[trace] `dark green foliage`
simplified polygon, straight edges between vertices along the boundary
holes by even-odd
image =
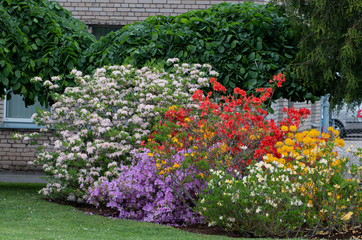
[[[87,32],[85,25],[71,16],[69,12],[60,7],[58,3],[45,0],[2,0],[0,3],[0,96],[4,95],[4,90],[12,89],[15,94],[22,94],[27,104],[33,104],[37,96],[42,104],[48,102],[49,92],[39,83],[30,83],[30,79],[36,76],[48,79],[52,76],[67,74],[74,68],[82,69],[83,62],[79,59],[80,54],[92,44],[96,40],[93,36]],[[73,83],[71,79],[66,78],[58,84],[62,88]]]
[[[348,103],[362,102],[362,12],[362,0],[316,0],[312,1],[302,0],[273,0],[282,4],[282,10],[286,12],[295,28],[301,32],[301,39],[298,46],[299,51],[292,67],[297,76],[299,82],[319,96],[330,93],[332,97],[332,105],[338,105],[344,100]]]
[[[210,63],[220,74],[219,81],[226,86],[229,92],[236,86],[253,92],[257,87],[268,87],[268,80],[279,71],[288,72],[287,66],[294,57],[296,52],[296,46],[295,35],[286,18],[279,14],[269,5],[258,5],[251,2],[240,4],[222,3],[206,10],[192,11],[176,17],[169,17],[159,16],[151,17],[142,22],[129,25],[118,31],[110,34],[91,46],[86,53],[86,58],[90,61],[88,72],[99,66],[113,64],[130,63],[140,67],[152,58],[160,61],[176,57],[182,62],[197,63]],[[282,96],[294,100],[300,100],[312,97],[293,81],[292,76],[288,76],[288,81],[276,97]]]

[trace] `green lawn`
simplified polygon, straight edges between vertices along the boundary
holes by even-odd
[[[64,239],[68,240],[85,239],[181,239],[232,239],[227,237],[211,236],[190,233],[175,229],[171,227],[148,223],[134,221],[114,219],[109,219],[105,217],[94,215],[87,215],[71,206],[66,206],[60,205],[43,200],[36,192],[42,188],[43,184],[4,183],[0,183],[0,239],[19,239],[23,240],[32,239]]]

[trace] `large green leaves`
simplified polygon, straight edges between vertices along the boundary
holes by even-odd
[[[161,61],[175,57],[180,58],[182,62],[199,63],[210,63],[220,74],[219,79],[227,88],[229,92],[236,86],[252,91],[257,87],[264,87],[269,85],[268,80],[278,71],[288,72],[286,67],[295,55],[296,51],[296,43],[294,33],[286,18],[278,13],[271,5],[260,5],[249,2],[240,4],[223,3],[204,10],[192,11],[175,17],[153,16],[142,22],[129,25],[101,39],[99,43],[93,44],[86,52],[86,57],[91,63],[88,69],[88,73],[96,67],[109,64],[131,63],[139,67],[143,66],[148,60],[155,59]],[[281,92],[276,97],[284,96],[294,100],[302,100],[305,95],[300,88],[292,87],[288,81]],[[294,89],[296,94],[289,96],[290,88]]]
[[[55,75],[61,75],[69,73],[73,67],[83,68],[78,57],[95,41],[93,36],[88,33],[85,26],[78,20],[74,19],[68,11],[61,8],[58,3],[44,0],[39,1],[31,0],[9,0],[0,2],[0,96],[4,95],[4,90],[12,89],[16,94],[22,94],[27,104],[33,104],[36,97],[44,101],[48,99],[48,92],[38,83],[31,83],[30,79],[37,76],[47,79]],[[73,81],[65,78],[61,86],[65,86],[65,81]]]

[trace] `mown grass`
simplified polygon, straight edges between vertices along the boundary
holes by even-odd
[[[64,206],[43,200],[37,193],[44,185],[40,184],[8,183],[0,183],[0,239],[19,239],[23,240],[32,239],[89,239],[188,239],[231,239],[226,237],[205,235],[188,233],[171,227],[148,223],[127,220],[113,219],[95,215],[87,215],[71,206]]]
[[[23,183],[4,183],[0,182],[0,240],[8,240],[57,239],[74,240],[83,239],[90,240],[95,239],[99,240],[118,239],[186,239],[194,240],[203,239],[233,239],[222,236],[214,236],[195,234],[179,230],[171,227],[148,223],[127,220],[113,219],[96,215],[88,215],[76,209],[72,206],[59,205],[42,199],[38,192],[45,184]]]

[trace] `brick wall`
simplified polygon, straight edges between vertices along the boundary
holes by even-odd
[[[28,164],[30,160],[33,161],[36,157],[36,147],[39,145],[32,145],[25,143],[20,140],[16,140],[12,139],[11,135],[16,132],[21,134],[30,133],[29,129],[27,130],[0,129],[0,172],[9,171],[19,171],[36,172],[40,172],[42,168],[40,166]],[[39,139],[39,144],[43,144],[45,142],[50,142],[49,137],[44,137]]]
[[[215,4],[226,2],[239,3],[245,1],[239,0],[231,0],[227,1],[219,0],[57,0],[61,6],[70,11],[73,15],[75,17],[83,21],[88,25],[124,25],[132,23],[136,21],[142,21],[150,16],[159,15],[169,16],[172,15],[178,15],[192,10],[208,8]],[[270,0],[254,0],[255,3],[264,4]]]

